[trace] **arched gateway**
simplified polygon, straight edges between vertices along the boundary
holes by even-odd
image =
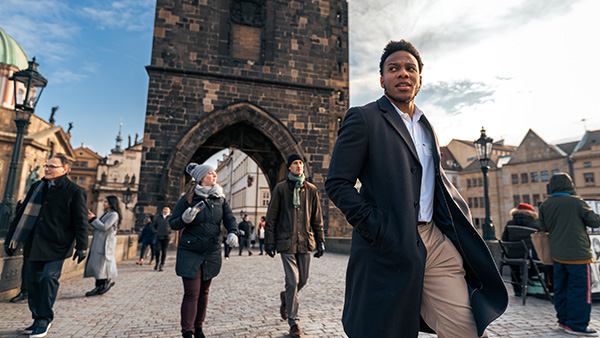
[[[256,162],[267,177],[271,188],[286,175],[285,158],[289,153],[300,153],[306,160],[307,177],[320,189],[325,226],[328,236],[342,236],[348,234],[348,228],[342,216],[327,199],[323,186],[340,121],[348,106],[348,37],[346,0],[297,1],[287,2],[268,0],[157,0],[151,65],[147,67],[149,84],[139,195],[136,211],[138,215],[155,212],[167,204],[172,205],[179,199],[186,176],[184,167],[191,161],[202,163],[221,149],[232,147],[242,150]]]

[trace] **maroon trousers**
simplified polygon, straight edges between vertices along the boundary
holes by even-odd
[[[200,268],[194,278],[191,279],[182,277],[184,288],[184,294],[181,309],[181,322],[182,332],[195,332],[195,328],[202,328],[206,313],[208,300],[209,288],[212,280],[202,281],[202,268]]]

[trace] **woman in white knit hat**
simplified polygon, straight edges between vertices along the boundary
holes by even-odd
[[[183,338],[205,338],[202,329],[207,307],[209,289],[212,279],[220,273],[221,263],[221,224],[223,223],[228,232],[227,244],[231,246],[237,246],[237,229],[235,219],[229,206],[224,197],[222,189],[217,183],[217,174],[212,166],[190,163],[185,170],[191,175],[194,181],[193,188],[180,199],[174,209],[170,222],[171,228],[175,230],[182,230],[181,236],[177,250],[176,271],[177,275],[182,277],[184,288],[184,295],[181,308],[181,322]]]

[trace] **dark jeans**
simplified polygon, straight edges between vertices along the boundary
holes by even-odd
[[[169,243],[169,237],[162,239],[157,238],[156,241],[155,253],[156,255],[156,264],[164,265],[166,258],[167,251]]]
[[[195,332],[196,328],[202,328],[206,314],[208,299],[209,289],[212,279],[205,281],[202,280],[202,268],[199,268],[197,273],[193,279],[186,278],[182,277],[184,288],[184,294],[181,309],[181,322],[182,332],[186,332],[190,331]]]
[[[59,281],[64,260],[58,260],[54,261],[29,261],[29,274],[28,278],[29,282],[28,301],[29,307],[36,325],[45,326],[53,320],[54,314],[52,308],[57,296],[59,285]]]
[[[251,251],[249,245],[249,239],[246,237],[240,237],[239,240],[239,255],[241,255],[243,250],[244,246],[247,248],[249,253],[251,253]]]
[[[154,260],[155,256],[155,245],[150,243],[151,244],[146,244],[142,243],[142,245],[140,253],[140,259],[141,261],[144,257],[147,251],[147,248],[150,247],[151,251],[151,260]]]
[[[554,262],[554,304],[557,314],[558,322],[567,326],[572,329],[581,331],[586,329],[590,321],[591,305],[591,273],[589,264],[565,264]]]
[[[265,240],[264,238],[260,239],[259,240],[259,248],[261,255],[263,252],[263,248]]]
[[[232,247],[231,247],[225,243],[224,244],[224,255],[227,259],[228,258],[232,249]]]
[[[26,293],[28,292],[28,287],[29,281],[28,283],[29,272],[28,274],[29,268],[29,263],[27,258],[23,256],[23,260],[21,276],[21,292]]]

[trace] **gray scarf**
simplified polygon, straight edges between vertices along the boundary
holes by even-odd
[[[224,199],[224,195],[223,190],[221,186],[217,184],[213,186],[202,186],[198,184],[194,189],[194,193],[204,198],[206,198],[209,196],[223,197]]]

